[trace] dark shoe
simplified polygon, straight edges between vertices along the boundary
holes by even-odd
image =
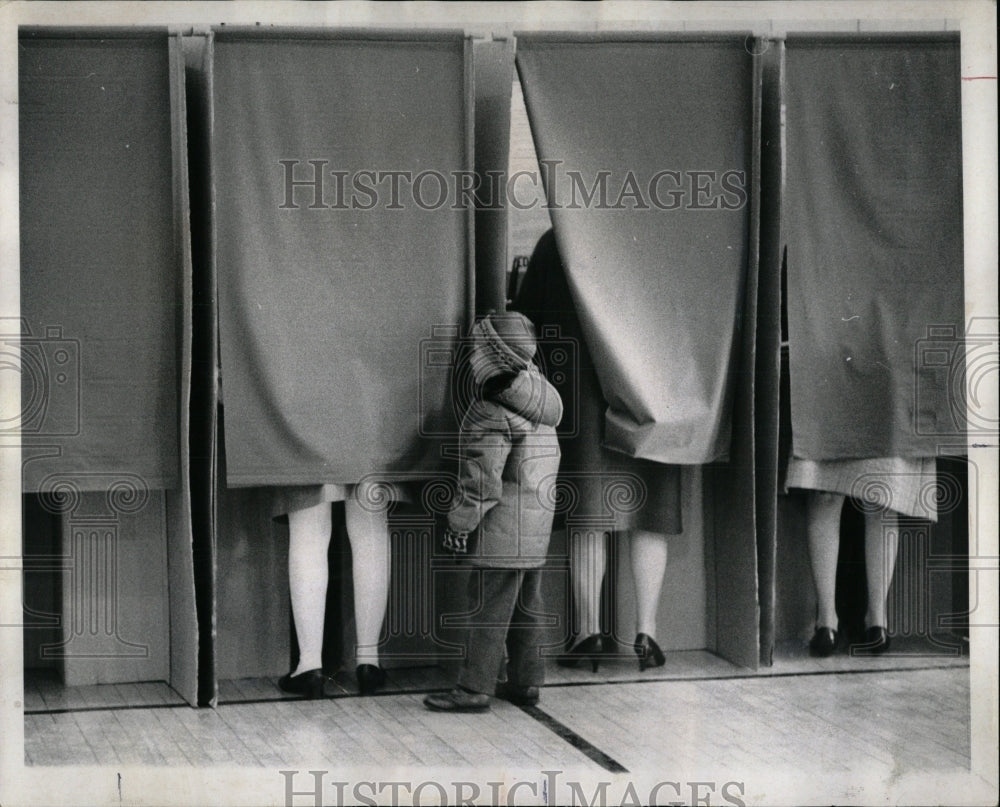
[[[644,633],[639,633],[636,637],[634,645],[634,650],[639,659],[640,672],[651,667],[659,667],[665,665],[665,657],[662,651],[653,638]]]
[[[600,659],[603,653],[603,642],[600,634],[593,634],[581,640],[570,648],[567,652],[557,657],[557,663],[561,666],[569,668],[576,668],[582,660],[589,660],[593,671],[597,672]]]
[[[361,664],[356,669],[356,676],[359,691],[361,695],[370,695],[374,694],[384,685],[386,678],[384,670],[380,667],[370,664]]]
[[[489,697],[485,694],[472,692],[456,687],[449,692],[429,695],[424,700],[424,705],[432,711],[463,713],[475,713],[484,712],[490,709]]]
[[[831,628],[827,627],[817,627],[813,636],[809,643],[810,656],[827,657],[833,654],[837,645],[837,632]]]
[[[287,674],[279,679],[279,688],[286,693],[298,695],[307,699],[318,699],[324,697],[324,686],[325,678],[321,669],[316,668],[297,675]]]
[[[509,682],[502,682],[497,685],[495,693],[496,697],[519,706],[532,706],[538,704],[540,697],[539,688],[535,686],[520,686],[512,684]]]
[[[864,644],[859,645],[855,645],[854,649],[860,651],[859,655],[879,655],[888,651],[890,646],[890,638],[886,629],[881,626],[871,626],[866,631]]]

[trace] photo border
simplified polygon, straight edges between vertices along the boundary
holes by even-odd
[[[488,3],[78,2],[14,2],[0,6],[0,86],[4,100],[0,121],[0,317],[19,317],[19,261],[17,100],[18,26],[167,26],[172,30],[197,30],[220,24],[421,28],[463,27],[468,35],[510,34],[515,30],[699,30],[751,30],[760,36],[795,31],[905,31],[942,20],[961,35],[966,316],[997,319],[997,198],[996,6],[988,2],[848,2],[662,3],[657,2],[553,3]],[[980,592],[970,642],[972,761],[969,775],[904,774],[892,782],[866,782],[862,771],[848,781],[839,776],[820,782],[793,776],[772,777],[747,770],[746,803],[868,803],[881,796],[894,803],[994,803],[997,795],[998,657],[997,564],[997,445],[969,445],[969,459],[979,473],[978,512],[970,513],[970,529],[980,552],[970,559],[970,592]],[[23,666],[21,630],[0,630],[0,801],[3,805],[56,804],[284,804],[284,778],[277,770],[252,768],[172,767],[25,766],[24,761]],[[21,621],[20,449],[13,440],[0,437],[0,624]],[[540,777],[540,771],[353,768],[342,773],[353,780],[478,781]],[[686,780],[681,771],[655,771],[628,775],[638,790],[663,779]],[[20,411],[20,386],[8,383],[0,389],[4,411]],[[594,774],[567,770],[561,776],[596,784]],[[712,778],[691,770],[685,778]],[[997,413],[996,389],[989,410]],[[308,759],[298,769],[309,771]]]

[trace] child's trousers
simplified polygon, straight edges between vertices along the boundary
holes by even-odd
[[[520,569],[472,568],[469,579],[469,603],[482,605],[470,618],[466,647],[467,652],[459,673],[458,684],[468,690],[493,695],[506,646],[508,658],[507,681],[517,687],[540,686],[544,683],[544,664],[540,654],[542,631],[541,568]]]

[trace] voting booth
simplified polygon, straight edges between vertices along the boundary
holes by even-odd
[[[684,468],[701,481],[700,501],[688,501],[683,532],[670,538],[669,587],[676,610],[664,609],[663,641],[672,649],[708,648],[737,663],[756,666],[757,646],[752,423],[752,387],[743,368],[752,366],[757,263],[759,65],[740,35],[700,36],[522,34],[517,40],[517,66],[555,233],[570,289],[607,406],[602,443],[620,454]],[[618,642],[629,648],[635,632],[627,615],[622,613]],[[695,542],[705,571],[683,569]],[[627,552],[627,541],[614,543],[617,552]],[[691,624],[700,627],[700,637],[689,632]]]
[[[26,664],[59,669],[67,684],[165,679],[188,700],[195,702],[198,649],[193,580],[188,431],[190,383],[191,278],[184,78],[179,38],[162,31],[21,31],[19,63],[21,266],[21,320],[4,324],[7,350],[20,346],[25,537]]]
[[[819,461],[879,457],[936,457],[936,479],[919,491],[929,513],[901,519],[898,529],[900,552],[889,602],[889,628],[896,636],[926,639],[928,652],[959,653],[962,646],[954,630],[965,618],[963,557],[968,553],[967,513],[975,501],[976,471],[965,462],[965,350],[959,41],[956,35],[884,35],[846,36],[790,35],[767,54],[765,75],[764,174],[769,191],[764,205],[761,331],[769,349],[758,365],[769,434],[779,429],[765,474],[779,478],[789,455]],[[772,635],[761,648],[769,658],[775,641],[798,640],[812,632],[815,599],[803,580],[810,580],[802,496],[793,491],[779,496],[775,527],[759,534],[762,552],[777,574],[763,594]],[[838,599],[843,627],[856,631],[865,612],[862,505],[848,503],[842,523]],[[856,479],[860,499],[864,487],[881,484],[877,479]]]
[[[432,623],[425,617],[433,603],[434,493],[424,488],[446,468],[443,447],[454,440],[457,420],[450,395],[450,364],[471,321],[474,301],[472,205],[456,197],[463,173],[472,173],[471,48],[459,33],[311,32],[219,31],[210,43],[211,179],[214,204],[210,267],[218,285],[218,322],[223,422],[220,432],[219,518],[213,538],[218,678],[281,674],[288,670],[287,527],[275,522],[274,493],[324,484],[398,483],[408,489],[408,502],[392,501],[384,489],[370,505],[391,508],[395,602],[386,629],[392,640],[379,651],[388,664],[437,658]],[[340,528],[333,579],[342,590],[331,620],[347,628],[341,642],[350,647],[350,549]]]

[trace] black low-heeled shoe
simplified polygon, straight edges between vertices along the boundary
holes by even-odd
[[[439,712],[466,713],[480,713],[490,711],[490,700],[488,695],[464,689],[460,686],[457,686],[447,693],[436,693],[428,695],[423,702],[429,710]]]
[[[384,685],[386,678],[385,672],[381,667],[370,664],[362,664],[357,666],[356,671],[356,675],[359,691],[361,695],[370,695],[374,694]]]
[[[568,651],[556,657],[558,664],[563,667],[576,668],[582,660],[590,660],[593,672],[597,672],[603,651],[603,641],[600,634],[591,634],[570,647]]]
[[[888,651],[890,646],[890,637],[885,627],[881,626],[871,626],[866,631],[864,644],[855,646],[864,655],[879,655]]]
[[[818,657],[827,657],[833,654],[836,648],[838,639],[836,631],[828,627],[817,627],[813,636],[809,643],[809,647],[810,655]]]
[[[279,688],[286,693],[297,695],[306,699],[318,699],[324,697],[324,686],[325,678],[321,669],[317,668],[295,675],[287,674],[279,679]]]
[[[636,637],[633,648],[639,659],[640,672],[652,667],[659,667],[665,665],[665,655],[654,639],[647,634],[643,633],[639,633]]]
[[[508,682],[497,683],[494,695],[498,698],[519,706],[534,706],[539,702],[540,698],[539,688],[536,686],[521,686],[512,684]]]

